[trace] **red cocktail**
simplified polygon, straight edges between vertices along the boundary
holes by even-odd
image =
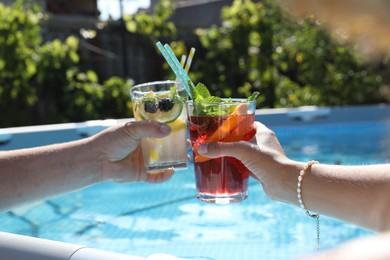
[[[193,150],[195,175],[198,199],[207,202],[222,204],[241,201],[247,198],[247,189],[248,179],[250,172],[240,161],[232,157],[209,158],[199,155],[197,151],[198,144],[213,142],[234,142],[243,140],[248,141],[254,136],[255,132],[252,126],[254,121],[255,101],[243,101],[245,100],[226,103],[203,103],[200,105],[191,101],[187,101],[188,121],[188,126]],[[215,115],[204,115],[208,112],[215,111]]]

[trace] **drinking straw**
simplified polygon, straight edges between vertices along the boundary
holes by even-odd
[[[192,96],[188,82],[189,82],[193,84],[188,77],[175,56],[173,55],[174,60],[173,58],[172,60],[172,55],[168,55],[169,51],[173,53],[171,49],[170,48],[166,49],[165,49],[161,43],[162,42],[157,42],[156,44],[158,48],[176,76],[181,82],[189,96],[192,100]],[[184,72],[184,77],[183,75]]]
[[[184,54],[183,56],[182,54],[180,63],[181,67],[183,67],[184,68],[186,60],[186,56]]]
[[[187,61],[185,68],[186,73],[188,74],[190,68],[195,52],[195,48],[192,47],[190,50]]]
[[[156,44],[171,68],[179,79],[183,85],[190,98],[192,99],[192,93],[189,84],[193,87],[194,87],[194,85],[183,68],[181,66],[179,62],[171,49],[168,44],[165,44],[163,48],[161,42],[159,42]]]
[[[186,57],[187,56],[183,55],[181,57],[180,63],[181,67],[185,68],[184,67],[186,62]],[[175,81],[178,81],[178,78],[176,77]]]
[[[179,62],[172,50],[168,44],[165,44],[164,47],[170,57],[178,69],[180,74],[186,82],[186,83],[189,82],[192,86],[194,85],[183,68],[181,67]]]

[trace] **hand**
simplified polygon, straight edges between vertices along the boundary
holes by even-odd
[[[144,161],[140,144],[140,139],[148,137],[161,138],[170,134],[171,130],[169,126],[155,121],[142,121],[138,122],[129,122],[123,125],[111,127],[97,134],[93,141],[98,144],[99,154],[102,156],[101,161],[103,180],[110,180],[124,183],[145,181],[151,183],[159,183],[167,180],[173,175],[174,171],[171,169],[157,173],[149,174],[145,172]]]
[[[279,194],[284,188],[280,186],[283,184],[283,174],[281,168],[288,164],[290,161],[286,156],[274,132],[259,122],[255,122],[254,127],[256,130],[256,136],[249,142],[244,141],[229,143],[218,142],[200,145],[198,148],[198,152],[203,156],[214,158],[216,157],[229,156],[235,157],[239,160],[253,173],[255,178],[261,182],[267,195],[273,199],[280,199]]]

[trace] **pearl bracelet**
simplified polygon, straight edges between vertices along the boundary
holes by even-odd
[[[310,212],[305,206],[303,202],[302,195],[302,183],[303,177],[310,168],[315,164],[319,164],[319,162],[317,161],[312,160],[308,162],[307,162],[304,167],[300,172],[298,177],[297,190],[297,196],[300,207],[304,210],[309,217],[314,218],[316,219],[317,225],[317,249],[321,248],[320,247],[320,229],[319,218],[319,214],[314,213],[310,213]]]

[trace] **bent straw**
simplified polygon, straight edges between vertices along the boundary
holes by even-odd
[[[181,67],[179,62],[174,54],[172,50],[168,44],[165,44],[164,47],[170,57],[173,61],[175,65],[178,69],[179,73],[183,78],[181,79],[184,79],[188,88],[188,92],[190,93],[191,91],[188,84],[190,84],[192,88],[194,85],[190,78],[188,76],[184,69]],[[191,98],[193,97],[189,94]]]
[[[185,74],[184,68],[183,70],[180,65],[180,63],[178,68],[176,64],[175,63],[175,59],[178,64],[177,58],[175,56],[174,59],[172,59],[166,50],[161,43],[162,42],[157,42],[156,45],[172,70],[176,76],[181,82],[189,96],[192,100],[192,95],[189,87],[185,77],[181,76],[183,75],[179,72],[181,68]]]
[[[185,68],[186,73],[188,74],[192,61],[193,58],[195,53],[195,48],[192,47],[190,50],[187,61]]]

